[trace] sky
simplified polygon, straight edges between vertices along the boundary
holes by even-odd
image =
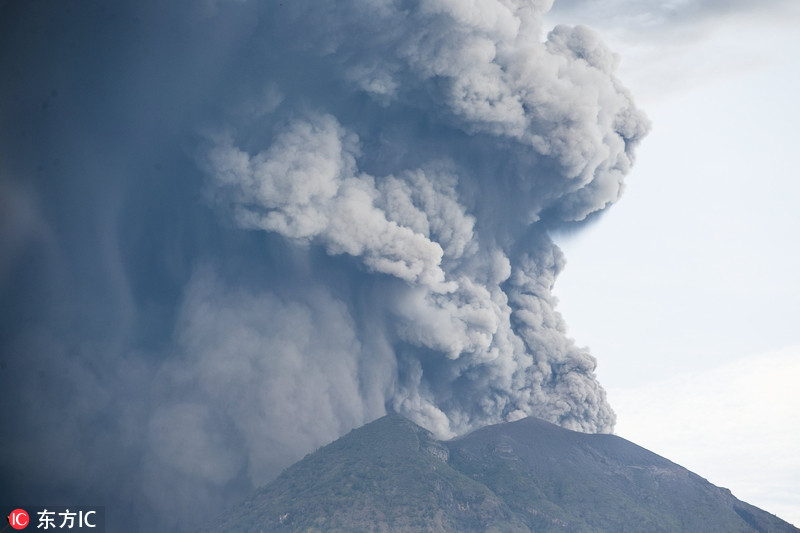
[[[591,227],[556,239],[569,261],[554,290],[573,337],[590,346],[599,363],[598,373],[618,417],[616,432],[687,467],[737,495],[796,524],[800,523],[800,468],[795,457],[800,445],[800,391],[792,384],[800,357],[800,245],[800,217],[796,208],[800,185],[794,156],[800,110],[795,97],[800,90],[800,66],[795,59],[800,47],[800,8],[791,2],[731,3],[697,2],[675,5],[672,12],[654,2],[598,2],[596,12],[580,2],[556,3],[549,22],[585,23],[596,27],[621,58],[620,75],[654,125],[642,146],[622,200]]]
[[[400,412],[445,439],[493,423],[534,415],[580,432],[615,432],[731,488],[736,495],[788,518],[795,512],[778,472],[762,483],[741,482],[751,472],[726,470],[726,461],[703,463],[698,434],[731,443],[731,412],[746,396],[747,424],[788,412],[764,405],[783,385],[794,354],[797,292],[791,172],[783,150],[792,141],[791,68],[791,4],[766,3],[755,12],[744,3],[561,2],[537,1],[293,2],[242,0],[104,2],[100,0],[0,2],[0,69],[8,74],[0,88],[0,386],[0,425],[16,429],[0,445],[0,464],[14,498],[30,501],[78,499],[106,506],[114,530],[191,531],[305,454],[388,411]],[[759,436],[776,460],[797,440],[785,433]],[[704,405],[708,420],[698,421],[696,403]]]

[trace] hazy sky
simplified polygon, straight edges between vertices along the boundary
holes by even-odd
[[[621,58],[620,75],[654,124],[640,152],[623,199],[596,224],[579,233],[557,239],[569,262],[555,289],[571,335],[589,346],[599,361],[598,372],[618,415],[617,432],[733,490],[734,494],[797,524],[800,520],[800,465],[796,459],[800,444],[800,389],[794,384],[800,359],[800,226],[800,179],[795,158],[800,118],[800,65],[796,60],[800,47],[800,7],[794,2],[699,2],[669,3],[624,1],[616,2],[556,2],[551,21],[585,23],[597,27]]]

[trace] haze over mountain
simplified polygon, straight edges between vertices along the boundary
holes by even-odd
[[[797,533],[800,529],[734,497],[729,490],[715,486],[699,476],[624,439],[611,435],[586,434],[567,430],[535,418],[486,427],[450,441],[436,441],[428,431],[394,413],[355,430],[292,465],[273,482],[255,492],[242,504],[226,513],[207,531],[244,532],[325,531],[462,532],[637,532]]]

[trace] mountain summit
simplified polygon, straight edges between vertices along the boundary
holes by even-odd
[[[211,530],[230,532],[342,532],[365,531],[388,532],[649,532],[790,533],[800,529],[734,497],[729,490],[715,486],[690,471],[617,436],[573,432],[535,418],[489,426],[448,442],[436,441],[428,431],[394,413],[363,426],[302,459],[219,520]]]

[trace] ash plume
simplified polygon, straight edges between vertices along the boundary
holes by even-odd
[[[540,19],[552,4],[543,0],[270,2],[246,1],[120,3],[66,0],[57,6],[39,1],[1,7],[14,26],[3,33],[3,70],[17,75],[3,90],[2,150],[3,225],[0,260],[3,352],[4,422],[16,417],[17,435],[4,444],[3,467],[21,494],[39,498],[78,494],[116,509],[117,530],[192,531],[210,513],[271,478],[305,453],[392,409],[446,438],[492,423],[534,416],[585,432],[612,432],[615,417],[594,374],[595,359],[568,337],[551,289],[565,261],[548,232],[583,221],[616,201],[648,123],[614,74],[618,60],[588,28],[559,26],[544,36]]]

